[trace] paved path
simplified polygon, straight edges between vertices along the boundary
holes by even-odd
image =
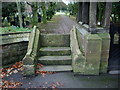
[[[116,75],[110,75],[106,74],[108,75],[92,76],[79,76],[81,75],[74,76],[73,72],[61,72],[53,74],[48,74],[43,77],[42,75],[27,77],[23,77],[21,73],[14,74],[4,79],[9,81],[13,81],[17,82],[16,81],[24,83],[22,84],[23,85],[17,88],[51,88],[55,86],[57,88],[73,88],[73,90],[75,90],[75,88],[114,88],[118,88],[118,76]],[[41,90],[39,89],[38,89],[36,90]],[[91,90],[93,89],[89,89]]]
[[[66,34],[70,33],[70,31],[73,27],[73,26],[77,24],[77,22],[76,22],[74,17],[70,17],[63,14],[61,15],[55,15],[52,20],[55,22],[49,22],[45,25],[42,25],[42,30],[46,32],[47,30],[47,33],[53,33],[62,34]]]

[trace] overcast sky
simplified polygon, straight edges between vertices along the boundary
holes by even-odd
[[[70,4],[70,0],[62,0],[67,6],[68,4],[69,2]]]

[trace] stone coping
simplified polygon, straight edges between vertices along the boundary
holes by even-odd
[[[83,22],[79,22],[80,27],[84,28],[87,32],[94,34],[103,33],[108,33],[108,29],[107,29],[103,27],[98,27],[94,28],[95,32],[93,33],[89,30],[91,29],[88,24],[83,24]]]
[[[10,44],[15,43],[26,41],[29,41],[29,36],[30,32],[16,32],[18,33],[14,33],[0,34],[0,37],[1,41],[0,45]]]
[[[61,33],[63,34],[56,33],[52,33],[48,34],[40,33],[40,35],[71,35],[68,33],[69,34],[65,34]]]
[[[30,32],[11,32],[13,33],[8,33],[0,34],[0,36],[10,35],[15,34],[19,34],[28,33],[32,33]]]

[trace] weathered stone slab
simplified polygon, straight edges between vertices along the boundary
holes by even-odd
[[[70,35],[71,38],[70,39],[71,43],[70,41],[71,45],[70,43],[71,48],[72,58],[72,65],[73,71],[74,73],[78,73],[83,74],[85,69],[85,64],[86,60],[84,56],[83,56],[81,51],[80,51],[78,43],[76,34],[76,30],[74,26],[73,30],[71,30]]]
[[[89,34],[84,28],[80,27],[75,27],[76,31],[76,38],[77,38],[80,51],[83,53],[85,52],[85,36]]]
[[[103,61],[103,59],[100,63],[100,73],[107,73],[108,67],[108,61]],[[106,60],[106,59],[105,58],[105,60]]]
[[[70,65],[49,65],[45,66],[39,69],[39,70],[44,71],[56,72],[67,71],[72,71],[72,66]]]
[[[38,63],[45,65],[71,65],[72,59],[71,61],[71,56],[43,56],[38,59]]]
[[[52,55],[57,56],[61,56],[70,55],[71,53],[70,47],[43,47],[45,48],[40,48],[40,52],[39,55],[46,56],[52,56],[50,55],[54,56]]]
[[[80,54],[78,55],[72,55],[73,59],[72,57],[72,62],[73,72],[76,73],[84,74],[85,68],[85,61],[86,61],[85,57]]]
[[[109,52],[110,44],[110,35],[107,33],[101,33],[99,34],[98,34],[101,39],[102,39],[102,43],[101,56],[101,60],[100,69],[100,73],[107,73],[108,65]]]
[[[110,37],[109,33],[101,33],[97,35],[99,35],[99,36],[102,40],[102,50],[103,52],[106,51],[108,52],[110,47]]]
[[[102,41],[100,37],[96,34],[88,34],[90,35],[86,35],[85,46],[85,53],[86,61],[85,70],[84,74],[91,75],[99,75],[100,62],[101,56],[101,51]]]
[[[25,75],[29,75],[33,74],[36,68],[36,59],[37,55],[39,48],[38,50],[39,46],[39,41],[40,37],[39,39],[40,35],[40,31],[36,28],[38,27],[34,26],[33,30],[30,35],[30,38],[28,46],[27,52],[24,58],[23,59],[23,64],[25,67],[24,71],[23,71]],[[30,66],[29,70],[28,68],[27,65],[28,66]]]
[[[85,42],[85,53],[100,53],[101,51],[101,39],[98,35],[94,34],[88,34],[90,35],[86,35],[85,39],[86,37]]]
[[[34,59],[35,61],[34,57],[32,57],[28,55],[26,55],[23,59],[23,64],[26,65],[33,65],[34,63]]]
[[[1,59],[3,59],[1,61],[3,62],[1,64],[4,66],[10,64],[14,64],[14,63],[22,60],[23,58],[23,56],[25,56],[27,50],[26,46],[27,47],[28,42],[21,42],[17,43],[4,45],[2,45],[2,50],[0,51],[0,55],[2,55]]]
[[[2,38],[2,43],[0,45],[11,44],[12,43],[16,43],[24,41],[28,41],[29,39],[29,33],[20,33],[18,34],[10,34],[4,35],[3,33],[3,36],[0,36],[1,40]]]
[[[23,73],[24,76],[34,75],[35,74],[35,70],[34,65],[23,65],[24,70]]]
[[[70,45],[70,35],[68,34],[41,34],[40,38],[40,42],[43,42],[39,45],[41,45],[41,47],[49,47],[47,46],[52,47],[69,47]]]
[[[109,51],[102,51],[101,54],[101,60],[107,59],[105,60],[108,61],[109,55]]]

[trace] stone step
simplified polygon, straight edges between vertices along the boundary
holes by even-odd
[[[120,75],[120,70],[112,70],[108,72],[110,73],[108,74],[113,74]]]
[[[43,68],[39,68],[39,70],[44,71],[57,72],[72,71],[72,66],[70,65],[48,65],[46,66],[41,67]]]
[[[45,65],[71,65],[72,61],[72,60],[71,56],[43,56],[38,59],[38,63]]]
[[[40,48],[40,55],[43,56],[54,56],[52,55],[56,56],[60,56],[69,55],[71,54],[71,50],[70,47],[42,47],[44,48]]]
[[[41,34],[40,37],[40,43],[41,41],[40,46],[43,47],[49,47],[47,46],[52,47],[69,47],[70,45],[70,34]]]

